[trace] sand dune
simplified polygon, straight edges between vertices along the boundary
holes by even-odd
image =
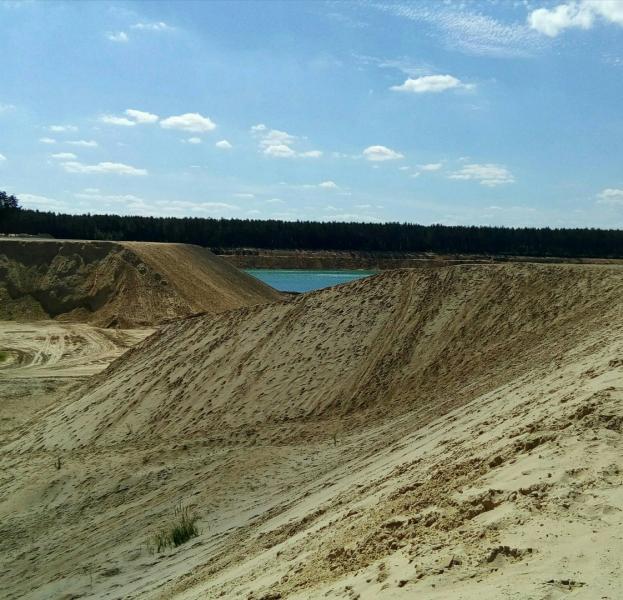
[[[279,299],[280,295],[273,289],[234,268],[205,249],[191,245],[129,242],[67,241],[40,239],[0,239],[0,320],[26,320],[55,319],[74,322],[84,322],[103,327],[122,327],[149,326],[166,320],[201,312],[217,312]]]
[[[22,427],[0,448],[2,537],[0,585],[8,598],[238,598],[270,600],[280,598],[565,598],[617,598],[621,589],[623,378],[622,268],[609,266],[483,265],[391,272],[271,305],[233,310],[214,318],[199,315],[167,325]],[[175,550],[151,555],[148,546],[152,531],[170,521],[174,506],[181,501],[199,513],[200,536]]]

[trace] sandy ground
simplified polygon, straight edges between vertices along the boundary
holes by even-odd
[[[105,369],[111,362],[137,343],[153,333],[154,329],[114,330],[102,329],[83,324],[66,324],[50,321],[23,323],[0,321],[0,397],[2,401],[0,412],[0,431],[6,436],[10,430],[32,418],[33,414],[49,405],[58,406],[67,396],[69,391],[80,386],[88,377]]]
[[[296,301],[172,323],[54,402],[2,436],[0,482],[0,587],[7,598],[236,598],[261,600],[333,598],[530,599],[621,598],[623,547],[623,316],[620,303],[623,273],[618,267],[524,265],[441,269],[428,272],[399,271],[298,297]],[[153,531],[166,524],[180,501],[199,513],[200,536],[181,546],[156,555],[149,544]],[[22,366],[12,359],[2,372],[17,381]]]

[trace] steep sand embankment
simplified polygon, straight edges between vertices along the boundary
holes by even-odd
[[[213,313],[280,299],[280,293],[241,272],[203,248],[181,244],[163,244],[132,242],[109,242],[24,239],[0,239],[0,320],[30,320],[53,319],[75,322],[83,322],[104,327],[124,327],[147,326],[199,312]]]
[[[274,305],[240,309],[215,319],[199,316],[169,324],[69,395],[65,405],[51,408],[14,432],[0,449],[0,516],[2,536],[0,584],[7,598],[100,597],[197,599],[448,598],[617,598],[620,590],[623,529],[623,360],[623,268],[602,266],[493,265],[390,272]],[[167,524],[180,500],[200,514],[200,536],[175,549],[152,555],[147,546],[154,530]]]

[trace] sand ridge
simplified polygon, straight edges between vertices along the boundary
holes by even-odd
[[[63,321],[87,323],[102,327],[143,327],[200,312],[215,313],[235,308],[279,300],[282,296],[270,287],[234,268],[204,248],[181,244],[0,238],[0,318],[7,320],[43,320],[52,318]]]

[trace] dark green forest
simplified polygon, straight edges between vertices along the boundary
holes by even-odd
[[[21,209],[16,198],[0,191],[0,233],[25,234],[48,234],[56,238],[180,242],[202,245],[217,251],[229,248],[332,250],[387,252],[421,252],[572,257],[623,257],[623,230],[526,228],[516,228],[485,226],[469,226],[421,225],[409,223],[359,223],[229,219],[154,217],[106,215],[72,215]]]

